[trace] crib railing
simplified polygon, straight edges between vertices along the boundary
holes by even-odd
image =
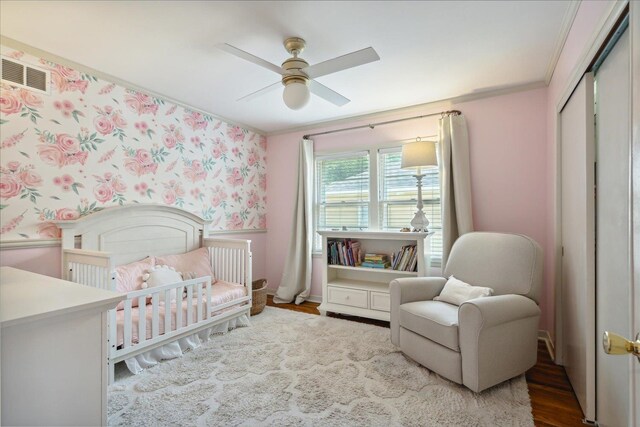
[[[247,312],[251,297],[247,296],[222,304],[213,306],[211,276],[203,277],[127,293],[127,299],[123,301],[122,344],[119,346],[117,310],[109,310],[109,324],[110,362],[115,363],[146,351],[168,342],[190,335],[242,312]],[[137,340],[133,338],[134,312],[138,315]],[[173,295],[177,295],[177,302],[169,303]],[[151,316],[147,320],[147,311],[151,306]],[[147,322],[150,323],[150,337],[147,333]],[[160,300],[160,295],[164,296],[164,304]],[[135,300],[139,307],[132,307]]]
[[[176,340],[243,314],[249,315],[252,301],[252,280],[250,240],[205,238],[202,245],[208,248],[211,266],[216,279],[242,284],[247,290],[246,296],[226,303],[213,306],[211,277],[207,276],[158,287],[129,292],[122,311],[112,310],[108,311],[109,361],[109,379],[112,383],[114,376],[114,364],[174,340]],[[113,259],[110,253],[78,249],[63,249],[63,279],[90,286],[115,291],[116,287]],[[123,316],[122,329],[123,345],[118,344],[118,316]],[[173,293],[178,296],[179,304],[168,304]],[[137,327],[138,339],[133,339],[133,327]],[[150,336],[147,338],[147,322],[150,322]],[[138,325],[134,326],[134,312],[138,317]],[[165,305],[160,303],[160,295],[164,296]],[[149,306],[151,311],[150,320],[146,316]],[[132,306],[135,300],[139,307]]]
[[[116,287],[114,272],[114,267],[112,261],[111,254],[107,252],[92,251],[77,249],[63,249],[63,279],[93,287],[108,290],[115,291]]]
[[[232,239],[204,238],[203,241],[203,246],[208,247],[212,269],[217,279],[242,284],[248,288],[248,295],[251,295],[251,284],[252,280],[250,240]]]
[[[123,348],[131,347],[133,343],[132,338],[132,304],[135,300],[138,304],[138,344],[143,344],[148,340],[152,341],[160,336],[160,312],[163,311],[163,338],[169,337],[173,331],[209,318],[211,311],[211,276],[205,277],[128,293],[127,298],[124,302]],[[172,305],[165,302],[172,300],[172,294],[179,295],[178,301],[183,302],[182,296],[186,289],[187,313],[183,322],[183,310],[176,305],[175,316],[175,325],[173,325]],[[151,325],[151,338],[147,337],[146,311],[149,304],[152,308]],[[197,316],[194,321],[193,312],[193,297],[195,293],[197,300]],[[203,292],[198,292],[198,288],[205,289],[206,310],[203,310]],[[112,330],[111,342],[115,343],[117,338],[117,331]],[[160,296],[164,295],[165,304],[160,304]]]

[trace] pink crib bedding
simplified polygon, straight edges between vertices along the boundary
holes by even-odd
[[[247,295],[246,288],[242,285],[234,283],[218,280],[211,287],[213,315],[225,310],[216,310],[217,306],[243,297]],[[117,347],[123,346],[124,341],[124,310],[118,310],[116,313],[117,329]],[[138,343],[139,339],[139,321],[140,311],[138,307],[134,307],[131,312],[132,318],[132,343]],[[153,313],[152,304],[146,305],[146,339],[152,338],[152,317]],[[165,312],[164,301],[159,304],[159,335],[164,334],[165,316]],[[186,326],[188,300],[182,302],[182,326]],[[177,306],[173,304],[171,310],[171,327],[173,331],[176,326],[176,314]],[[197,299],[194,294],[193,305],[192,324],[197,320]],[[206,305],[205,296],[203,294],[203,313],[206,311]]]

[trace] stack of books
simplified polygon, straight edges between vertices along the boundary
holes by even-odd
[[[364,261],[361,266],[369,268],[389,268],[391,265],[388,255],[386,254],[367,253],[364,257]]]
[[[408,245],[402,247],[399,251],[393,254],[392,261],[392,269],[402,271],[417,271],[417,255],[416,245]]]
[[[362,262],[362,254],[360,242],[349,239],[342,240],[328,240],[327,244],[328,246],[328,263],[332,265],[354,266],[359,266]]]

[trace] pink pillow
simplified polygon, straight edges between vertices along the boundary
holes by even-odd
[[[154,267],[155,263],[153,257],[147,257],[145,259],[120,266],[115,269],[116,283],[116,292],[126,293],[142,289],[143,280],[142,276],[150,269]],[[118,310],[124,309],[124,302],[120,302],[116,308]],[[132,307],[138,307],[138,300],[137,298],[132,301]]]
[[[167,265],[174,268],[176,271],[184,273],[189,272],[194,272],[196,277],[211,276],[213,284],[215,280],[213,271],[212,271],[209,259],[209,252],[207,248],[200,248],[184,254],[176,255],[168,255],[154,258],[156,265]]]

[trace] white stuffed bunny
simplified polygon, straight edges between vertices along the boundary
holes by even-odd
[[[143,281],[142,288],[144,289],[154,287],[158,287],[170,284],[178,283],[183,281],[182,275],[173,268],[167,265],[158,265],[148,270],[143,276]],[[170,292],[170,301],[175,302],[183,297],[177,299],[177,289],[172,289]],[[159,292],[159,301],[162,302],[165,300],[165,292]]]

